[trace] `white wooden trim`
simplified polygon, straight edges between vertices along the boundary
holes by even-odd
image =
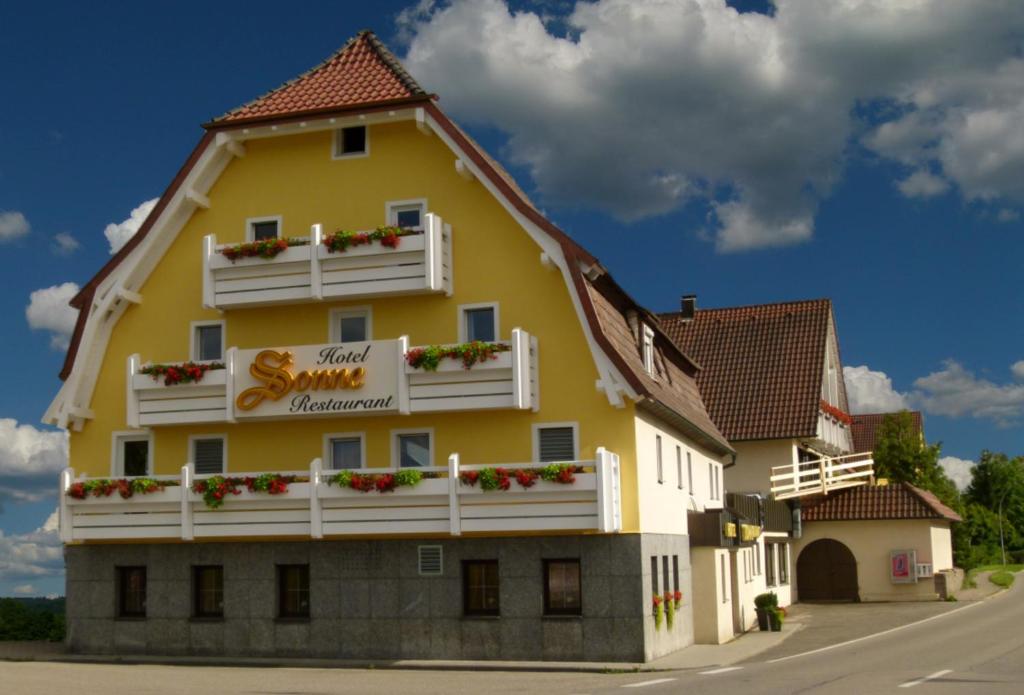
[[[283,215],[272,215],[268,216],[262,216],[247,218],[245,222],[245,242],[254,242],[253,225],[257,223],[276,221],[278,226],[278,238],[285,238],[283,222]]]
[[[198,207],[205,209],[209,209],[211,206],[211,202],[207,196],[191,188],[190,188],[185,191],[185,199]]]
[[[127,359],[126,388],[126,418],[128,426],[134,428],[139,428],[139,399],[134,384],[134,378],[138,371],[141,364],[141,356],[137,352]]]
[[[517,327],[511,330],[512,358],[512,383],[514,407],[518,409],[527,409],[531,407],[531,380],[530,357],[530,334]]]
[[[532,441],[532,460],[540,462],[540,453],[539,430],[546,428],[558,428],[571,427],[573,431],[574,447],[573,460],[579,460],[580,456],[579,423],[575,421],[570,422],[548,422],[534,423],[531,425]]]
[[[213,257],[217,253],[216,248],[217,244],[215,234],[209,234],[204,237],[202,254],[203,258],[203,304],[204,308],[216,308],[215,289],[215,280],[213,272],[212,263]]]
[[[319,495],[315,493],[322,482],[322,460],[318,458],[310,462],[310,483],[309,508],[310,536],[315,539],[319,539],[323,537],[323,518],[321,501]]]
[[[73,530],[71,513],[69,513],[67,492],[71,485],[74,479],[74,472],[73,468],[67,467],[60,474],[58,491],[59,497],[59,532],[61,541],[65,543],[71,542],[73,538]]]
[[[333,458],[333,450],[331,444],[331,440],[336,439],[349,439],[358,438],[360,442],[360,468],[364,468],[368,466],[367,458],[366,439],[366,435],[365,431],[343,431],[324,434],[322,438],[322,455],[321,459],[324,469],[329,470],[337,470]]]
[[[448,480],[449,502],[449,512],[450,532],[452,536],[461,536],[461,511],[459,497],[459,488],[460,484],[459,473],[459,453],[452,453],[448,459]]]
[[[429,438],[429,457],[428,466],[433,466],[435,458],[435,433],[433,427],[423,427],[419,428],[414,428],[392,429],[389,434],[390,442],[390,465],[394,468],[400,468],[398,436],[405,434],[428,434]]]
[[[465,314],[467,310],[492,308],[494,316],[495,342],[501,342],[501,330],[499,302],[482,302],[476,303],[462,304],[458,305],[458,343],[468,343],[466,319]]]
[[[311,225],[310,238],[309,237],[311,249],[310,256],[310,289],[312,299],[320,301],[323,297],[322,272],[322,267],[318,252],[322,243],[323,235],[323,229],[322,224],[317,224]]]
[[[431,136],[433,132],[429,124],[427,123],[425,111],[422,107],[419,107],[414,110],[414,119],[418,130],[424,135]]]
[[[458,175],[467,181],[473,181],[475,177],[472,171],[463,159],[457,158],[455,161],[455,170]]]
[[[226,350],[225,369],[225,420],[229,423],[235,423],[234,404],[235,399],[234,388],[234,374],[236,366],[236,362],[237,348],[233,346]]]
[[[180,535],[182,540],[193,540],[194,536],[193,510],[191,500],[191,490],[194,479],[194,467],[192,463],[188,463],[181,468],[181,499],[180,508],[181,524]]]
[[[356,159],[368,157],[370,153],[370,126],[364,122],[354,121],[335,127],[332,132],[331,153],[331,160],[335,161],[342,160]],[[344,128],[363,127],[365,131],[364,146],[364,151],[344,154],[339,154],[338,151],[340,133]],[[334,122],[335,118],[330,120]]]
[[[399,337],[398,363],[396,367],[398,374],[398,410],[401,415],[408,415],[410,412],[410,377],[407,371],[406,354],[409,349],[409,337],[404,335]]]
[[[194,467],[195,461],[195,452],[194,445],[196,440],[213,439],[220,439],[222,442],[222,469],[220,474],[227,474],[229,468],[228,447],[228,433],[212,433],[210,434],[192,434],[188,436],[187,441],[188,460]]]
[[[396,214],[397,208],[419,206],[421,210],[421,225],[412,229],[424,229],[425,225],[428,208],[428,202],[427,198],[418,198],[414,199],[393,200],[385,202],[385,225],[397,225],[397,216]]]
[[[135,430],[121,430],[111,432],[111,477],[124,477],[122,449],[120,443],[126,441],[148,441],[147,462],[147,476],[153,475],[155,469],[154,458],[154,442],[153,431],[146,429],[139,429]]]
[[[340,326],[340,319],[346,317],[364,316],[366,320],[366,341],[373,341],[373,307],[369,305],[354,306],[333,308],[329,311],[328,342],[333,343],[341,343]]]
[[[198,363],[202,363],[219,362],[224,360],[227,348],[226,321],[222,320],[208,320],[194,321],[190,322],[190,327],[189,331],[190,335],[189,360]],[[221,357],[207,360],[199,360],[197,356],[198,354],[198,335],[197,328],[207,326],[220,326],[221,330]]]

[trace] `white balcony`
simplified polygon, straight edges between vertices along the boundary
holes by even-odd
[[[436,214],[429,213],[424,216],[423,233],[400,237],[398,248],[386,247],[375,241],[363,246],[351,247],[342,252],[332,252],[323,245],[322,225],[314,225],[309,237],[303,237],[304,245],[291,246],[271,259],[253,257],[230,260],[221,252],[232,244],[218,245],[215,235],[205,236],[203,250],[203,304],[209,308],[222,309],[329,300],[440,293],[452,294],[452,231]]]
[[[824,457],[813,461],[801,462],[772,468],[770,480],[772,496],[778,500],[811,495],[825,494],[846,488],[869,484],[874,477],[873,460],[870,452],[834,457]]]
[[[462,481],[460,474],[490,467],[480,465],[460,466],[457,453],[451,456],[447,467],[416,469],[430,475],[411,487],[400,487],[391,492],[362,492],[328,483],[337,471],[323,471],[317,458],[307,471],[289,473],[300,477],[289,485],[286,493],[274,495],[248,491],[226,496],[222,507],[211,510],[192,488],[195,481],[210,477],[194,475],[191,463],[183,467],[180,476],[154,477],[168,485],[163,490],[122,499],[116,492],[107,497],[72,498],[66,493],[77,480],[69,467],[60,476],[60,529],[63,542],[157,539],[226,539],[242,537],[276,537],[331,538],[420,534],[453,536],[516,531],[586,531],[611,533],[621,531],[621,502],[619,456],[599,447],[595,460],[568,462],[581,470],[570,485],[539,480],[530,488],[523,488],[513,480],[509,489],[488,491]],[[547,464],[532,463],[503,465],[508,471],[539,469]],[[388,473],[396,469],[368,468],[352,472],[366,475]],[[232,477],[256,476],[256,473],[230,473]]]
[[[139,373],[142,365],[138,354],[129,357],[127,372],[127,421],[132,428],[160,425],[223,422],[230,418],[229,375],[227,368],[207,371],[200,382],[166,385],[162,379]]]

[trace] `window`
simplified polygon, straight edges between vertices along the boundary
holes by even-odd
[[[759,577],[762,573],[761,556],[760,550],[756,545],[751,549],[752,558],[754,566],[754,575]]]
[[[544,560],[545,586],[545,614],[552,615],[581,615],[581,583],[580,560]]]
[[[392,453],[392,465],[399,467],[428,467],[433,465],[432,431],[412,431],[408,432],[393,432]]]
[[[459,342],[470,342],[474,341],[493,342],[498,339],[499,329],[499,317],[498,306],[495,302],[486,304],[462,305],[458,308],[460,312]]]
[[[117,567],[117,612],[119,617],[128,617],[132,618],[145,617],[146,613],[146,568],[141,566],[133,567]]]
[[[778,545],[779,567],[779,580],[781,584],[785,585],[789,583],[789,574],[788,570],[789,562],[789,545],[785,543]]]
[[[694,489],[693,484],[693,480],[692,457],[691,452],[688,451],[686,454],[687,470],[687,476],[688,486],[687,488],[692,496]]]
[[[279,237],[283,219],[279,216],[270,217],[253,218],[247,219],[247,228],[246,233],[247,241],[258,241],[270,239],[275,239]]]
[[[713,468],[714,474],[714,478],[715,500],[721,500],[720,472],[721,468],[717,465],[714,465]]]
[[[464,604],[464,611],[466,615],[496,616],[500,615],[499,596],[499,577],[497,560],[473,560],[463,562]]]
[[[709,495],[709,499],[714,500],[716,499],[715,493],[714,476],[714,464],[709,461],[708,464],[708,473]]]
[[[223,566],[193,566],[193,616],[200,618],[223,618]]]
[[[220,474],[225,472],[225,459],[226,441],[223,436],[200,437],[190,437],[192,461],[197,474]]]
[[[413,230],[423,230],[426,211],[426,199],[417,200],[393,201],[386,203],[387,224]]]
[[[777,550],[778,544],[772,543],[766,543],[764,547],[765,556],[766,584],[769,588],[776,586],[776,580],[775,563],[777,555]]]
[[[563,462],[574,461],[578,459],[577,426],[574,422],[566,424],[534,426],[534,460],[541,462]]]
[[[650,566],[652,593],[655,597],[659,595],[658,574],[658,560],[657,556],[651,556],[650,561]]]
[[[113,476],[146,476],[151,474],[152,465],[151,456],[152,449],[149,434],[133,432],[117,433],[113,435],[114,440],[113,463]]]
[[[662,561],[663,583],[664,591],[667,592],[670,590],[669,575],[669,557],[666,555],[662,556]]]
[[[334,310],[330,312],[329,340],[335,343],[341,343],[362,342],[372,340],[372,313],[370,307],[359,307]]]
[[[673,555],[672,558],[673,582],[673,590],[677,592],[680,590],[679,558],[678,555]]]
[[[661,435],[656,435],[656,454],[657,476],[657,480],[659,484],[663,484],[664,480],[663,471],[662,440]]]
[[[278,615],[282,618],[308,618],[310,614],[310,598],[309,565],[281,565],[277,566],[278,574]]]
[[[220,321],[214,322],[196,322],[192,324],[193,330],[193,338],[190,358],[194,361],[218,361],[224,359],[224,323]]]
[[[722,603],[726,603],[729,599],[728,580],[728,576],[726,555],[722,554],[720,558],[721,592],[722,596]]]
[[[337,435],[329,434],[325,436],[325,449],[324,460],[326,464],[326,468],[335,470],[364,468],[365,455],[365,436],[361,433],[346,433]]]
[[[683,479],[682,456],[681,447],[677,445],[675,449],[676,455],[677,479],[677,485],[678,489],[683,489]]]
[[[642,348],[642,353],[644,369],[650,374],[654,376],[654,332],[648,325],[643,325]]]
[[[334,158],[342,158],[358,156],[365,156],[368,152],[367,126],[353,126],[342,128],[335,131],[334,148]]]

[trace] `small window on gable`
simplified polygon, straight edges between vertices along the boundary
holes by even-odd
[[[224,356],[223,346],[224,342],[224,325],[221,321],[212,323],[202,323],[194,324],[193,329],[192,360],[197,361],[215,361],[222,360]]]
[[[151,454],[150,437],[146,434],[127,434],[115,436],[115,468],[114,475],[130,477],[151,475]]]
[[[471,342],[475,341],[494,342],[497,338],[497,306],[492,304],[487,306],[465,307],[462,310],[461,342]]]
[[[191,454],[196,473],[206,475],[221,474],[225,472],[225,439],[221,437],[196,437],[191,440],[192,448]]]
[[[538,462],[566,462],[578,460],[578,444],[576,440],[576,428],[571,425],[559,425],[557,426],[541,426],[536,428],[536,454]]]
[[[334,158],[340,158],[362,156],[368,154],[368,132],[366,126],[352,126],[339,129],[335,132],[335,145]]]
[[[653,376],[655,374],[654,357],[654,332],[648,325],[643,325],[642,348],[642,353],[644,369]]]
[[[270,239],[277,239],[280,235],[280,219],[271,219],[251,220],[249,223],[249,233],[250,241],[258,241]]]
[[[424,219],[426,212],[426,203],[423,201],[412,201],[408,202],[402,202],[388,203],[387,209],[388,213],[388,224],[406,229],[417,230],[422,230],[424,227]]]

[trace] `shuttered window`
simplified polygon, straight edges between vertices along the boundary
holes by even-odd
[[[576,459],[575,427],[567,426],[558,426],[554,427],[544,427],[538,428],[538,457],[540,462],[559,462],[572,461]]]
[[[196,474],[220,474],[224,472],[224,438],[215,438],[193,439],[193,462]]]

